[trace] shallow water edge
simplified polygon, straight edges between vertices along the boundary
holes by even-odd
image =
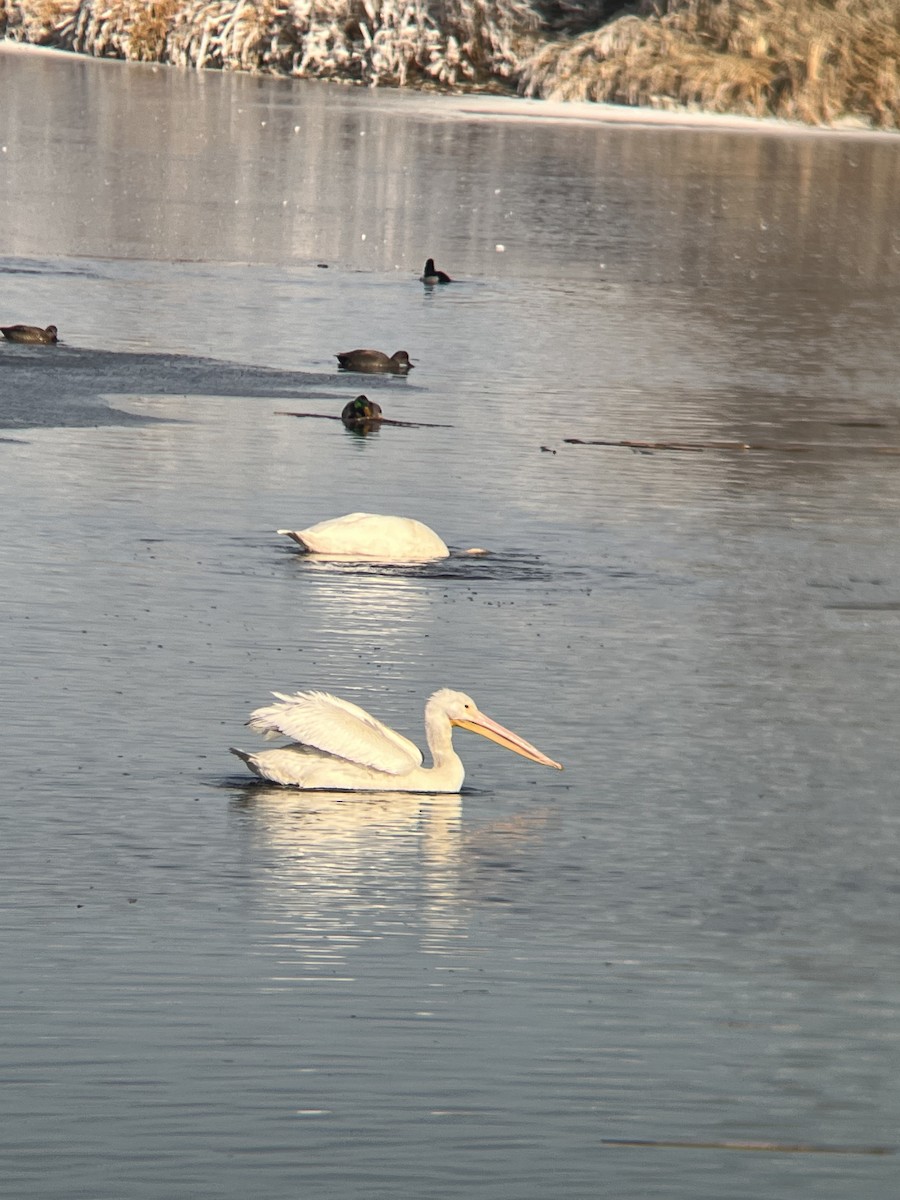
[[[561,101],[482,93],[418,91],[411,87],[400,89],[370,85],[370,90],[378,92],[380,99],[395,98],[397,103],[439,105],[442,117],[497,121],[547,121],[565,123],[644,127],[677,130],[708,130],[816,138],[820,137],[898,141],[900,132],[871,128],[852,118],[837,121],[826,127],[770,117],[757,117],[686,108],[658,109],[588,101]],[[0,42],[0,54],[22,54],[69,58],[74,57],[71,51],[7,40]],[[182,69],[159,64],[148,65],[86,55],[75,55],[110,67],[153,71]],[[349,81],[285,80],[289,82],[321,82],[334,87],[354,87]]]

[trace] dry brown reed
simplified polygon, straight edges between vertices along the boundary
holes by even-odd
[[[520,88],[525,95],[548,98],[605,101],[661,107],[694,106],[710,111],[774,116],[816,124],[855,117],[879,127],[900,128],[900,3],[896,0],[672,0],[668,3],[649,3],[593,32],[545,45],[523,65]]]
[[[520,61],[533,48],[539,20],[529,0],[296,0],[292,3],[243,0],[25,0],[0,0],[0,34],[19,40],[62,47],[87,54],[188,66],[341,78],[360,82],[444,86],[514,86]]]
[[[58,31],[66,25],[78,8],[78,0],[34,0],[25,4],[14,3],[9,0],[0,0],[0,33],[9,38],[37,45],[58,45]]]

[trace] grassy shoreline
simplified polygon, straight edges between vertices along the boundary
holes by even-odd
[[[0,0],[0,40],[103,58],[407,88],[467,96],[522,97],[558,108],[578,101],[633,113],[642,122],[669,114],[679,124],[697,117],[770,118],[779,125],[891,131],[900,129],[900,4],[895,0],[643,0],[623,14],[612,0],[586,0],[563,7],[548,0],[298,0],[294,3],[221,0]]]

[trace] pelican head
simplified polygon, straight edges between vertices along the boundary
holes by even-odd
[[[426,704],[425,717],[426,729],[445,718],[449,724],[481,735],[512,751],[540,764],[563,770],[562,765],[544,754],[530,743],[481,712],[475,702],[469,695],[449,689],[441,689],[432,695]]]

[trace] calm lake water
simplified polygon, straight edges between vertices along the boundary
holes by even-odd
[[[897,1189],[900,1128],[900,455],[897,329],[900,288],[900,139],[543,121],[507,105],[17,54],[2,54],[2,322],[57,323],[60,347],[0,346],[4,788],[2,1181],[5,1196],[49,1200],[292,1200],[527,1200],[661,1197],[673,1200],[883,1200]],[[435,687],[455,686],[567,767],[560,775],[458,732],[469,776],[462,796],[307,794],[255,785],[227,748],[260,744],[242,723],[273,689],[322,688],[357,701],[420,742],[422,705]],[[273,532],[359,509],[418,516],[458,549],[481,545],[490,555],[412,568],[312,565]],[[359,346],[408,349],[417,366],[408,379],[338,375],[333,353]],[[333,415],[363,390],[393,418],[441,428],[386,427],[366,439],[295,411]],[[773,449],[647,452],[567,443],[565,438],[742,442]],[[463,282],[429,291],[416,281],[427,255]]]

